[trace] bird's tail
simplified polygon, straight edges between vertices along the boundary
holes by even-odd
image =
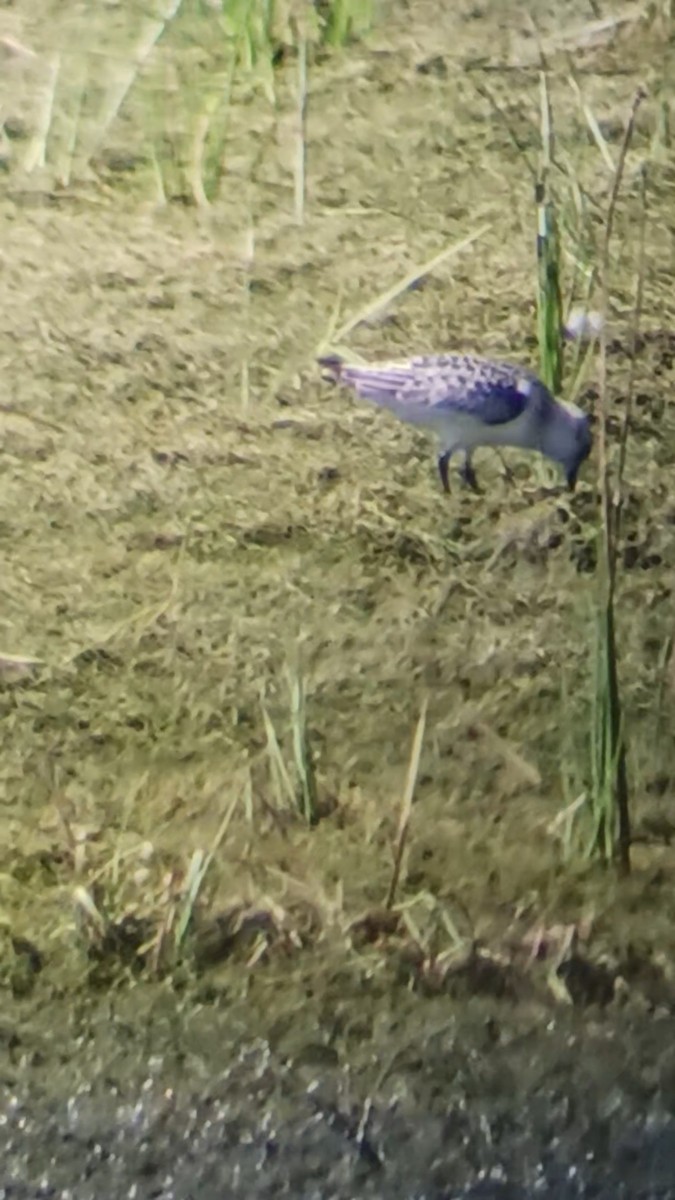
[[[353,387],[360,397],[385,406],[395,404],[399,391],[410,380],[410,366],[405,364],[381,364],[375,365],[347,364],[337,355],[327,355],[318,359],[319,365],[323,368],[324,376],[334,382]]]
[[[327,355],[319,357],[317,361],[322,370],[322,376],[329,381],[336,383],[340,381],[344,364],[343,359],[338,355]]]

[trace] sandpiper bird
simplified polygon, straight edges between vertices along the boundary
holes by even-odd
[[[589,419],[578,407],[558,402],[532,371],[515,365],[459,354],[413,357],[406,361],[363,365],[346,363],[338,356],[325,356],[318,360],[333,382],[340,382],[355,389],[357,395],[393,412],[401,419],[436,433],[439,443],[438,467],[444,491],[449,492],[448,466],[452,454],[463,452],[462,480],[475,490],[479,491],[471,454],[479,446],[512,446],[540,452],[563,467],[569,488],[573,491],[580,466],[589,455],[592,442]]]

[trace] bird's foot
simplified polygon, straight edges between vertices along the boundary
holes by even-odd
[[[460,470],[460,476],[464,484],[479,495],[483,494],[478,482],[475,471],[471,462],[467,458],[464,462]]]

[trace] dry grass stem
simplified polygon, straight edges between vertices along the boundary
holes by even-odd
[[[385,902],[385,908],[390,910],[393,906],[400,877],[403,856],[409,828],[410,818],[417,780],[426,724],[428,699],[425,699],[416,727],[406,779],[405,788],[400,808],[398,825],[394,848],[394,859],[392,873]]]

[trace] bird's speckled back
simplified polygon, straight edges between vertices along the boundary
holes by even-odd
[[[330,372],[333,379],[352,386],[361,397],[390,408],[409,419],[423,421],[454,412],[475,416],[487,425],[499,425],[516,419],[528,406],[543,417],[547,406],[556,402],[532,370],[508,363],[459,354],[414,356],[403,362],[367,364],[346,364],[335,358],[321,359],[321,364]]]

